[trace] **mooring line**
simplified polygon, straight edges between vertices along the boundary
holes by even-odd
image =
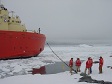
[[[67,66],[69,67],[69,65],[60,58],[53,50],[47,42],[48,47],[51,49],[51,50],[56,56],[57,57]],[[77,71],[73,69],[73,72],[74,70],[77,74]]]

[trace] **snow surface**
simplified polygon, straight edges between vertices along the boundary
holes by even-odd
[[[81,74],[80,73],[71,75],[69,72],[70,71],[67,71],[55,74],[43,74],[45,75],[37,74],[33,75],[28,73],[28,71],[32,70],[32,68],[38,68],[42,66],[47,65],[54,62],[60,61],[52,52],[48,46],[46,46],[44,50],[38,57],[34,57],[26,59],[22,59],[8,60],[1,60],[0,63],[0,84],[89,84],[85,82],[78,82],[79,80],[79,78],[83,77],[79,75]],[[109,56],[112,56],[112,46],[95,46],[91,46],[84,44],[82,45],[76,46],[72,45],[68,46],[51,46],[51,47],[56,54],[64,61],[69,61],[71,57],[74,58],[74,62],[78,56],[81,60],[86,60],[82,63],[81,68],[81,72],[84,72],[85,68],[85,63],[88,57],[92,57],[93,59],[93,61],[98,61],[100,56],[102,56],[104,59],[103,74],[99,74],[98,68],[98,64],[93,64],[92,71],[93,69],[93,73],[89,75],[94,79],[101,80],[112,82],[112,70],[111,68],[107,68],[107,66],[112,66],[112,57]]]

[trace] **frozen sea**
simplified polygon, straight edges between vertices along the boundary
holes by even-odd
[[[57,73],[51,74],[43,74],[45,75],[37,74],[33,75],[28,71],[32,71],[32,68],[37,68],[37,69],[43,66],[49,65],[55,63],[60,62],[60,58],[64,61],[69,61],[71,57],[72,59],[73,57],[74,61],[78,58],[79,58],[84,61],[81,66],[81,72],[84,72],[85,68],[85,62],[89,56],[93,58],[93,61],[98,61],[100,56],[102,56],[104,59],[103,74],[98,74],[98,64],[94,64],[93,67],[93,72],[90,76],[94,79],[107,81],[112,82],[112,62],[112,45],[93,45],[81,44],[79,45],[50,45],[51,49],[46,45],[44,51],[36,57],[33,57],[25,59],[16,59],[4,60],[0,60],[0,84],[35,84],[39,83],[44,84],[78,84],[78,83],[82,84],[86,84],[86,82],[78,82],[79,80],[82,76],[80,76],[80,73],[72,75],[70,75],[69,71],[65,71]],[[55,53],[55,54],[53,53],[54,51]],[[57,57],[58,55],[59,57],[59,58]],[[65,64],[64,66],[66,66]]]

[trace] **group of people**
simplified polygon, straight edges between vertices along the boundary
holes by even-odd
[[[93,59],[90,57],[89,56],[87,61],[86,61],[85,74],[88,69],[88,75],[92,73]],[[77,58],[76,62],[75,60],[76,72],[80,72],[81,62],[80,58]],[[99,74],[103,73],[102,72],[102,69],[104,61],[102,57],[103,56],[100,56],[99,63]],[[71,75],[73,74],[72,71],[74,70],[73,67],[74,61],[73,63],[73,58],[71,58],[69,62],[70,71]]]
[[[76,72],[80,72],[80,68],[81,64],[80,58],[76,58],[78,59],[75,61],[76,68]],[[69,62],[70,72],[72,76],[73,66],[73,58],[71,58]]]

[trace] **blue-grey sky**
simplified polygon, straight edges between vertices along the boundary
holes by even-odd
[[[57,42],[55,41],[71,42],[79,40],[112,40],[112,0],[2,0],[2,2],[6,8],[7,6],[9,11],[15,11],[15,15],[19,15],[23,23],[25,23],[26,26],[28,30],[38,30],[39,26],[41,28],[41,32],[45,34],[48,42],[50,41]]]

